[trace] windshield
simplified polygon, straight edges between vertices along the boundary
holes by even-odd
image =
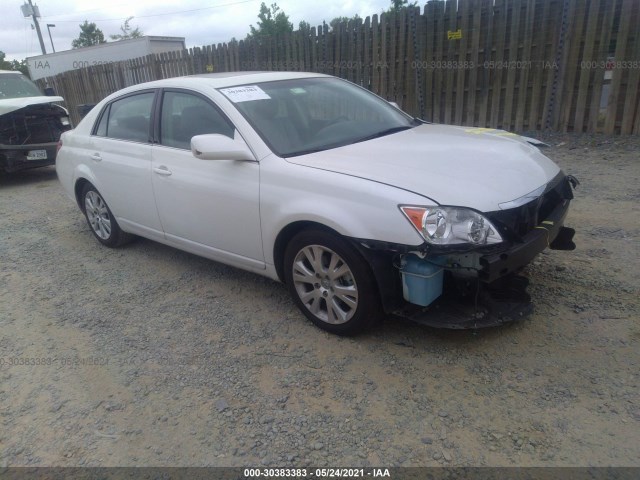
[[[42,93],[36,85],[31,80],[20,74],[0,74],[0,99],[4,99],[30,97],[42,96]]]
[[[349,82],[334,78],[306,78],[262,83],[258,84],[220,89],[256,130],[274,153],[282,157],[288,157],[325,150],[351,144],[408,129],[417,124],[413,119],[377,96]]]

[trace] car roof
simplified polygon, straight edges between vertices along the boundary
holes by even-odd
[[[329,77],[331,76],[318,73],[302,72],[278,72],[245,71],[241,72],[226,72],[175,77],[148,82],[129,87],[127,90],[150,88],[171,87],[191,87],[204,86],[216,88],[220,88],[272,81],[304,78],[323,77]]]
[[[225,72],[195,75],[179,77],[173,77],[134,85],[121,89],[108,97],[112,97],[116,94],[124,93],[147,88],[174,87],[184,87],[205,86],[216,88],[220,88],[272,81],[303,78],[324,77],[331,77],[329,75],[307,72],[284,72],[262,71],[243,71],[241,72]],[[23,75],[18,71],[0,70],[0,74],[8,73],[12,74]]]

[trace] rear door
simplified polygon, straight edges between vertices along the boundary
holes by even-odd
[[[153,237],[162,237],[162,230],[155,203],[151,182],[151,121],[156,90],[149,90],[125,96],[111,102],[105,107],[94,129],[92,137],[92,148],[86,153],[98,184],[96,188],[100,191],[120,224],[127,230],[131,230]]]
[[[152,148],[152,181],[161,222],[168,242],[193,252],[240,266],[264,269],[259,210],[259,162],[226,160],[200,160],[192,155],[190,147],[191,138],[196,135],[215,133],[232,137],[238,134],[230,121],[207,97],[185,90],[165,90],[160,103],[158,144]]]

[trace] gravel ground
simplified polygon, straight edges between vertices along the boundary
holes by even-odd
[[[435,466],[439,465],[492,466],[640,466],[639,324],[640,138],[545,135],[552,147],[547,154],[582,181],[567,224],[577,229],[575,252],[545,252],[527,269],[536,309],[534,315],[514,325],[478,331],[442,331],[399,321],[388,321],[364,335],[349,340],[323,333],[302,317],[281,284],[142,239],[116,251],[102,247],[93,239],[78,208],[63,194],[52,167],[0,177],[0,466]]]

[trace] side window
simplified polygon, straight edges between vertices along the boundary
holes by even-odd
[[[190,149],[191,140],[193,136],[204,134],[221,134],[233,138],[234,128],[224,116],[212,105],[200,97],[186,93],[167,91],[163,95],[160,131],[160,143],[166,146],[184,149]]]
[[[95,133],[97,136],[101,136],[103,137],[107,136],[107,126],[110,107],[110,105],[107,105],[101,117]]]
[[[149,134],[151,113],[154,96],[153,92],[139,94],[130,96],[112,102],[102,116],[96,131],[96,135],[145,143],[149,143]]]

